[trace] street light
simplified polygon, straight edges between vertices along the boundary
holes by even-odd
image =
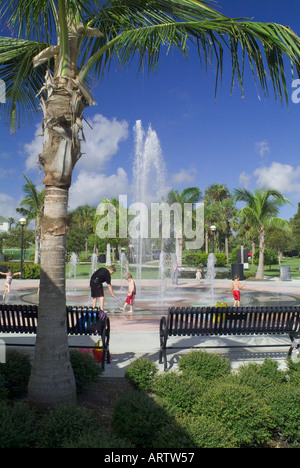
[[[22,229],[21,240],[21,262],[20,275],[20,279],[22,279],[23,260],[23,235],[24,227],[26,224],[26,220],[25,218],[21,218],[19,221],[19,225],[20,224]]]
[[[210,228],[211,231],[213,236],[213,246],[212,251],[214,254],[214,238],[216,230],[216,226],[215,225],[211,225]]]

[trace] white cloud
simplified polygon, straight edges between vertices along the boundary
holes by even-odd
[[[98,205],[104,197],[109,199],[112,197],[118,198],[119,194],[128,194],[130,189],[129,188],[127,173],[123,168],[118,168],[117,173],[109,176],[101,173],[82,171],[78,174],[76,181],[71,186],[69,194],[69,208],[74,209],[81,205],[88,204],[92,206]]]
[[[294,167],[290,165],[277,162],[272,162],[271,166],[267,166],[259,168],[254,171],[254,176],[257,177],[257,187],[271,187],[283,193],[295,193],[300,194],[300,166]]]
[[[96,114],[89,122],[92,127],[91,129],[86,123],[84,126],[84,133],[86,142],[82,142],[82,152],[83,154],[77,165],[78,169],[83,170],[101,170],[110,159],[118,152],[120,143],[128,138],[129,133],[128,124],[125,120],[121,121],[117,121],[114,117],[110,122],[107,118],[100,114]]]
[[[268,142],[266,141],[255,142],[255,149],[256,153],[257,153],[262,157],[266,156],[264,155],[270,153],[270,147]]]
[[[244,171],[240,174],[239,179],[239,184],[243,187],[247,189],[249,186],[251,178],[252,177],[251,174],[248,174]]]
[[[16,199],[15,199],[9,195],[4,193],[0,193],[0,215],[4,217],[5,218],[14,217],[12,218],[19,219],[16,217],[20,216],[16,211],[17,206],[18,208],[18,203]]]
[[[114,118],[110,120],[100,114],[96,114],[89,120],[89,125],[84,121],[84,133],[86,141],[82,141],[81,150],[83,154],[76,166],[79,170],[87,170],[100,171],[118,151],[120,143],[128,138],[129,133],[128,124],[125,120],[119,121]],[[42,152],[43,146],[43,139],[41,126],[37,125],[34,138],[31,142],[24,145],[24,151],[27,156],[26,163],[26,170],[35,170],[39,168],[38,163],[38,155]]]
[[[24,149],[25,153],[27,156],[26,162],[25,163],[26,171],[35,170],[39,169],[38,162],[38,158],[39,154],[41,154],[43,147],[43,142],[42,129],[41,124],[37,125],[35,133],[34,138],[31,142],[24,145]]]
[[[196,173],[196,169],[194,168],[190,168],[189,170],[183,169],[182,169],[178,172],[172,175],[172,182],[175,184],[190,184],[194,182],[195,180]]]

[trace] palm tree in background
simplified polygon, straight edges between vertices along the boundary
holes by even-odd
[[[181,209],[181,218],[183,219],[178,220],[181,227],[184,226],[183,216],[184,216],[185,209],[184,204],[190,204],[194,205],[202,199],[201,190],[196,187],[189,187],[180,192],[176,190],[171,190],[168,194],[167,199],[168,205],[177,204]],[[175,233],[176,253],[176,257],[178,265],[182,265],[182,254],[184,238],[184,234],[181,228]],[[174,224],[175,231],[176,231],[176,220]]]
[[[257,189],[252,193],[246,189],[241,188],[235,190],[235,195],[236,201],[242,201],[248,204],[239,211],[240,216],[246,220],[252,227],[256,227],[259,235],[259,261],[256,276],[257,279],[263,279],[264,265],[265,239],[266,229],[278,228],[286,231],[290,231],[289,223],[285,220],[276,216],[278,212],[278,208],[289,202],[279,191],[271,188],[262,189],[262,190]]]
[[[90,91],[93,78],[103,78],[113,60],[123,66],[131,66],[136,57],[139,70],[156,70],[160,55],[175,46],[186,58],[190,47],[198,49],[201,64],[209,65],[214,61],[216,65],[216,85],[222,75],[224,49],[228,49],[231,56],[232,70],[232,87],[236,78],[243,89],[245,59],[249,59],[251,71],[265,93],[268,93],[267,72],[276,97],[288,99],[284,61],[286,55],[299,74],[300,39],[289,28],[275,24],[254,22],[241,19],[231,19],[212,9],[210,1],[180,0],[0,0],[0,12],[8,27],[9,37],[0,36],[0,75],[6,86],[6,104],[0,107],[1,117],[9,122],[14,131],[22,121],[28,121],[42,109],[44,144],[38,159],[44,170],[45,198],[42,225],[42,244],[39,307],[39,322],[34,359],[29,386],[29,400],[33,405],[47,406],[73,402],[76,398],[75,382],[70,363],[66,330],[65,264],[68,194],[74,166],[81,157],[80,139],[84,139],[83,128],[83,111],[95,102]]]
[[[34,263],[36,264],[40,262],[41,233],[41,222],[43,213],[45,193],[45,191],[43,188],[40,192],[30,179],[24,174],[24,176],[27,182],[23,187],[23,191],[25,198],[20,202],[19,207],[15,210],[27,218],[27,224],[31,221],[35,221],[35,254]]]

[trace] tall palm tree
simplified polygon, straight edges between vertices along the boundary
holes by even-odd
[[[202,197],[200,188],[194,187],[189,187],[180,192],[176,190],[172,190],[168,193],[167,200],[170,205],[177,203],[181,208],[182,216],[184,213],[184,204],[191,204],[193,205],[200,201]],[[176,235],[175,242],[176,240],[176,251],[177,263],[182,266],[182,254],[184,238],[183,233],[180,229],[180,232],[175,233]],[[182,219],[180,225],[183,226]]]
[[[7,118],[13,129],[42,109],[43,119],[44,147],[39,160],[44,169],[45,199],[42,227],[42,248],[39,311],[39,324],[29,388],[30,403],[42,406],[74,401],[76,392],[74,378],[70,364],[65,324],[65,241],[66,237],[68,193],[71,182],[73,168],[81,156],[80,144],[84,109],[96,103],[90,91],[91,79],[102,77],[113,60],[123,66],[132,64],[134,57],[138,58],[139,70],[146,68],[150,71],[156,69],[161,52],[168,52],[173,46],[187,56],[190,45],[198,48],[200,62],[207,64],[216,59],[216,84],[222,76],[223,50],[228,48],[232,59],[232,85],[235,77],[243,88],[245,58],[249,59],[251,69],[266,94],[268,93],[267,72],[271,80],[276,97],[288,99],[283,57],[287,56],[299,73],[300,39],[289,28],[275,24],[228,18],[212,8],[210,1],[182,0],[0,0],[0,13],[8,25],[9,37],[0,37],[0,74],[6,85],[6,104],[0,107],[1,118]]]
[[[289,223],[285,220],[276,216],[279,207],[287,203],[291,203],[278,191],[271,188],[262,189],[262,190],[257,189],[252,193],[246,189],[241,188],[235,190],[236,201],[242,201],[248,204],[240,210],[239,214],[248,221],[248,223],[257,228],[259,235],[259,259],[258,268],[256,274],[256,278],[263,279],[264,264],[265,240],[266,228],[279,228],[283,230],[289,231]]]
[[[30,179],[24,174],[27,183],[23,185],[23,191],[25,198],[20,202],[19,207],[15,210],[20,213],[27,218],[27,222],[35,221],[35,256],[34,263],[39,263],[40,259],[41,235],[41,223],[43,212],[44,205],[45,189],[39,191]]]

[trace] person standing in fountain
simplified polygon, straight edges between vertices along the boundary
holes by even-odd
[[[125,311],[128,303],[130,307],[129,313],[132,314],[133,312],[133,308],[134,300],[136,293],[136,288],[135,283],[133,279],[131,274],[127,274],[126,276],[126,280],[129,282],[128,289],[128,294],[124,304],[123,308],[120,308],[120,310]]]
[[[0,272],[1,275],[6,276],[5,286],[5,290],[3,296],[3,300],[5,300],[6,295],[8,295],[11,291],[11,285],[13,277],[22,273],[19,272],[14,274],[10,268],[7,273]]]
[[[232,283],[231,289],[230,289],[229,293],[233,292],[234,302],[234,307],[240,307],[240,289],[241,289],[248,283],[244,283],[243,285],[240,284],[239,279],[240,279],[238,275],[235,275],[234,280]]]
[[[96,307],[97,302],[97,298],[99,298],[100,308],[102,310],[104,310],[104,296],[103,283],[106,282],[109,290],[112,297],[116,299],[116,297],[113,292],[111,284],[111,276],[116,270],[114,266],[112,266],[107,269],[103,267],[95,271],[91,277],[90,281],[91,295],[93,302],[93,307]]]

